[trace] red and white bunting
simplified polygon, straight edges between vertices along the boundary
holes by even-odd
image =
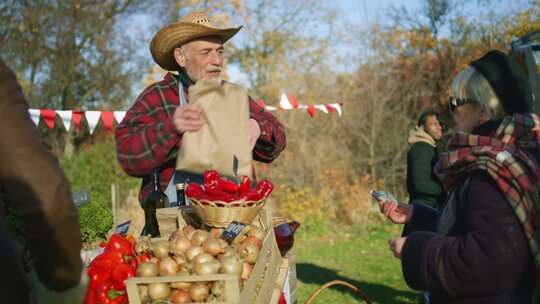
[[[118,124],[123,120],[126,115],[126,111],[89,111],[67,110],[37,109],[29,109],[30,117],[37,127],[42,119],[49,129],[54,128],[56,115],[59,116],[65,129],[69,132],[72,122],[75,126],[75,130],[80,132],[81,121],[83,116],[85,117],[88,125],[90,134],[92,134],[101,120],[105,129],[112,131],[114,127],[114,120]],[[300,104],[295,96],[282,93],[278,107],[268,105],[262,100],[256,101],[259,105],[268,111],[287,110],[293,110],[300,109],[305,110],[310,117],[314,117],[318,110],[327,114],[336,113],[341,116],[343,112],[341,103],[334,103],[310,105]]]

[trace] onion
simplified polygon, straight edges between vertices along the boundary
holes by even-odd
[[[158,266],[154,263],[150,262],[145,262],[140,264],[139,264],[137,268],[136,273],[138,277],[153,277],[158,276],[159,272]]]
[[[248,263],[244,263],[243,262],[242,267],[241,279],[247,280],[251,274],[252,271],[254,266]]]
[[[179,267],[181,269],[183,269],[188,262],[186,257],[183,255],[176,256],[176,255],[172,257]]]
[[[221,259],[220,273],[228,274],[239,275],[242,273],[242,263],[234,256],[229,256]]]
[[[246,245],[241,248],[239,246],[239,251],[240,257],[244,259],[247,262],[253,264],[255,263],[258,257],[260,252],[260,248],[255,244],[251,243],[246,243]]]
[[[160,261],[159,266],[159,272],[160,276],[174,276],[179,271],[179,267],[175,260],[170,257],[165,257]]]
[[[237,245],[241,243],[245,240],[247,236],[245,234],[241,234],[237,236],[233,239],[232,243],[233,245]]]
[[[216,239],[221,237],[224,230],[223,228],[212,228],[210,231],[210,235],[215,238],[216,238]]]
[[[168,241],[171,242],[175,242],[177,238],[183,235],[183,232],[179,229],[176,230],[172,233],[171,234],[169,237]]]
[[[204,250],[199,246],[193,246],[186,251],[186,256],[188,260],[188,261],[192,261],[196,256],[204,252]]]
[[[203,283],[196,283],[191,286],[189,290],[189,294],[192,300],[196,302],[203,302],[207,300],[209,296],[209,289],[207,285]]]
[[[163,300],[168,298],[171,292],[171,289],[169,284],[165,283],[150,283],[148,286],[148,292],[152,300]]]
[[[191,240],[192,237],[196,230],[193,226],[189,225],[186,225],[182,230],[182,231],[187,238]]]
[[[196,264],[204,263],[208,262],[215,261],[215,259],[211,254],[204,252],[198,255],[192,260],[193,264],[198,265]]]
[[[170,250],[171,250],[173,254],[178,255],[185,254],[185,252],[192,246],[191,242],[187,237],[183,236],[178,236],[175,241],[171,243]]]
[[[152,244],[152,248],[151,249],[154,255],[155,256],[159,258],[163,258],[168,256],[169,254],[169,242],[165,240],[161,240]]]
[[[193,235],[191,239],[191,243],[196,246],[200,246],[209,236],[209,234],[207,231],[201,230],[197,230]]]
[[[141,304],[146,304],[150,302],[151,301],[150,297],[148,293],[148,286],[146,285],[138,285],[137,288],[138,288],[139,298],[140,298]]]
[[[138,254],[140,254],[146,251],[150,248],[151,242],[149,237],[141,237],[135,244],[135,252]]]
[[[252,236],[248,236],[239,246],[240,247],[245,244],[253,243],[254,244],[260,249],[262,248],[262,241]]]
[[[223,247],[224,251],[226,248],[229,248],[229,244],[224,239],[218,238],[217,240],[220,244],[222,249]]]
[[[211,262],[207,262],[196,264],[194,268],[194,272],[199,275],[205,275],[214,274],[218,273],[220,266],[219,262],[213,261]]]
[[[237,254],[236,250],[234,248],[230,247],[229,247],[224,250],[224,254],[223,252],[219,257],[220,261],[222,257],[232,256],[236,256]]]
[[[218,281],[216,282],[215,282],[211,289],[211,294],[219,298],[223,293],[224,289],[224,282],[222,281]]]
[[[192,301],[188,292],[184,290],[175,290],[175,292],[174,290],[170,299],[171,303],[174,304],[188,303]]]
[[[264,230],[258,227],[253,225],[250,225],[246,228],[248,228],[247,234],[248,236],[252,236],[261,241],[264,239],[265,235],[265,234]]]
[[[223,252],[225,250],[224,249],[218,240],[214,238],[208,238],[203,242],[202,247],[204,251],[214,256],[219,254]]]

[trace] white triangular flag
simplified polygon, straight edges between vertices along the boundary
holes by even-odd
[[[329,106],[335,109],[336,109],[336,110],[338,114],[338,116],[341,116],[342,115],[342,111],[341,106],[339,103],[331,103],[333,104],[329,104]]]
[[[279,105],[282,109],[287,110],[293,109],[293,107],[290,102],[286,94],[284,93],[283,92],[280,100]]]
[[[117,122],[117,123],[121,123],[121,122],[124,118],[126,115],[126,111],[114,111],[113,114]]]
[[[327,111],[326,105],[315,105],[314,107],[322,111],[327,114],[328,114],[328,109]]]
[[[91,134],[92,134],[98,123],[101,115],[101,111],[86,111],[85,113],[85,117],[86,117],[90,133]]]
[[[56,112],[62,120],[64,126],[66,130],[67,131],[69,132],[71,124],[72,118],[72,112],[71,110],[65,111],[60,110],[56,110]]]
[[[272,106],[266,106],[266,110],[271,111],[275,111],[278,109],[276,107]]]
[[[29,109],[30,116],[36,127],[39,125],[40,118],[40,114],[42,112],[38,109]]]

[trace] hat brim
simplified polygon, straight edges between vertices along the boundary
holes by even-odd
[[[166,26],[157,32],[152,39],[150,45],[150,51],[155,62],[165,70],[179,70],[180,68],[175,59],[173,53],[174,49],[192,40],[204,37],[211,36],[220,38],[223,44],[236,34],[242,27],[242,26],[234,28],[215,28],[189,22],[179,21]]]

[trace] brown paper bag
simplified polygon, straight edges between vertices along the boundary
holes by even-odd
[[[202,110],[204,125],[198,132],[187,132],[183,134],[176,164],[176,169],[197,173],[202,173],[206,170],[214,169],[222,175],[234,177],[233,166],[235,156],[237,160],[237,176],[252,176],[252,152],[250,147],[249,104],[247,92],[240,86],[225,82],[220,83],[209,81],[199,81],[189,88],[190,105],[194,105]]]

